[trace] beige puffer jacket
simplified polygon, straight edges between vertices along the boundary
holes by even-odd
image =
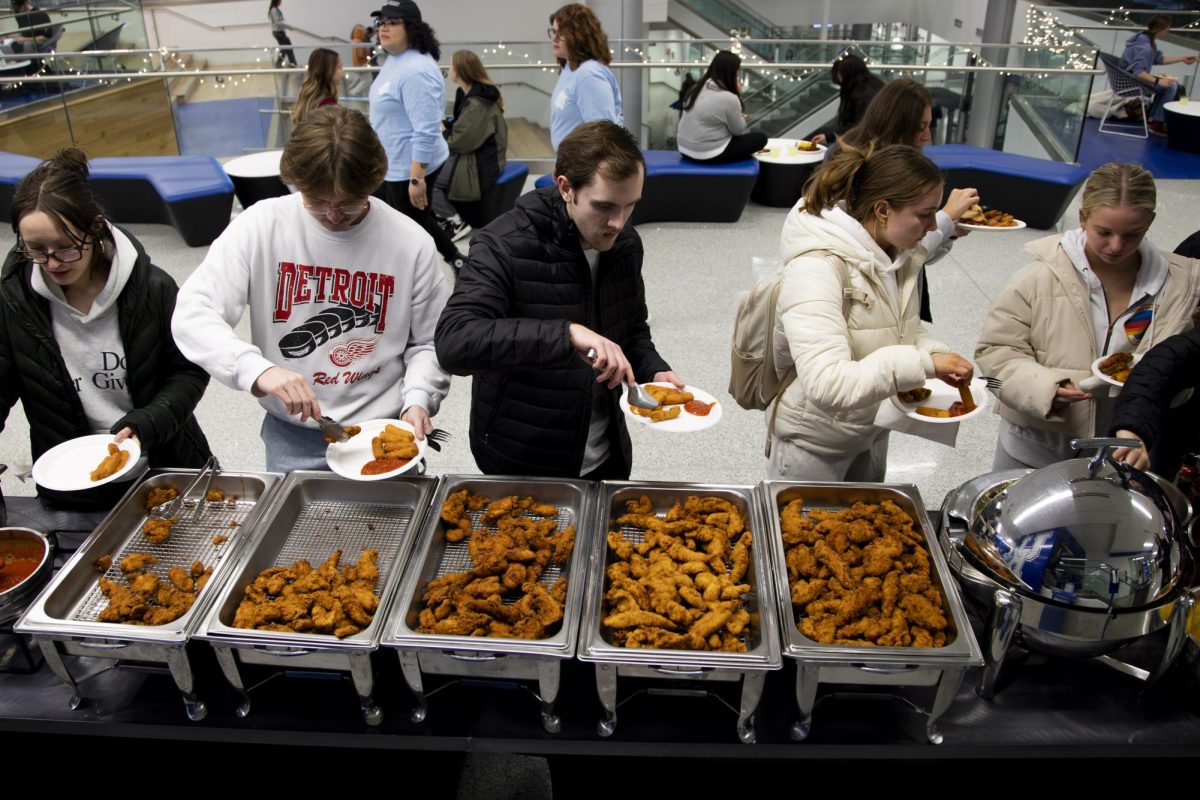
[[[1026,248],[1036,259],[1018,272],[999,295],[987,317],[975,353],[979,373],[1004,381],[998,393],[1000,417],[1020,426],[1061,432],[1072,436],[1089,437],[1095,434],[1094,402],[1073,403],[1060,412],[1050,410],[1059,382],[1069,379],[1075,383],[1092,376],[1091,365],[1099,355],[1088,311],[1089,299],[1076,270],[1060,243],[1060,236],[1054,235],[1030,243]],[[1134,352],[1143,353],[1167,337],[1193,327],[1191,316],[1200,301],[1200,261],[1164,253],[1170,266],[1151,324]]]
[[[773,339],[774,364],[781,375],[794,363],[798,375],[782,396],[775,418],[774,433],[820,455],[845,455],[865,450],[880,433],[873,423],[880,403],[895,392],[914,389],[935,374],[930,352],[950,352],[947,347],[929,338],[919,322],[918,275],[927,253],[920,247],[901,255],[894,273],[899,290],[897,301],[883,274],[894,266],[858,223],[839,209],[826,210],[820,217],[800,211],[800,204],[790,212],[783,229],[780,252],[786,264],[781,283],[778,320]],[[847,314],[844,303],[843,272],[848,280],[851,297]],[[846,267],[842,270],[833,259],[839,259]]]

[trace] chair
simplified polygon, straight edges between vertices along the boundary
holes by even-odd
[[[1108,81],[1113,92],[1099,124],[1099,132],[1129,137],[1146,139],[1148,136],[1146,100],[1152,98],[1153,94],[1146,84],[1131,73],[1121,68],[1119,58],[1110,54],[1099,52],[1098,56],[1105,70]],[[1136,133],[1129,123],[1113,124],[1110,120],[1110,116],[1114,110],[1114,105],[1118,108],[1130,100],[1137,100],[1141,111],[1141,134]]]

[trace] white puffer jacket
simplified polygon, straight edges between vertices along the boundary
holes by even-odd
[[[782,232],[781,255],[786,264],[781,283],[778,321],[773,340],[774,361],[781,375],[794,362],[798,376],[782,396],[775,419],[774,434],[820,455],[847,455],[865,450],[882,431],[873,425],[880,402],[897,392],[914,389],[935,375],[931,354],[950,350],[927,336],[919,321],[918,274],[927,254],[922,247],[901,254],[893,262],[858,222],[839,208],[825,210],[820,217],[802,211],[803,199],[788,215]],[[844,304],[843,271],[849,282],[850,298],[848,313]],[[834,259],[846,265],[842,271]]]

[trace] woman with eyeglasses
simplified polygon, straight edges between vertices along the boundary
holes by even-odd
[[[607,120],[619,125],[623,124],[622,103],[619,86],[608,65],[612,59],[607,38],[598,19],[590,8],[578,3],[562,6],[551,15],[548,32],[555,56],[562,69],[552,94],[551,109],[551,143],[555,151],[566,136],[584,122]]]
[[[19,240],[6,258],[0,280],[0,424],[19,399],[29,421],[32,458],[69,439],[110,432],[116,443],[137,436],[150,467],[199,467],[211,453],[193,413],[209,377],[182,356],[169,332],[177,291],[175,282],[152,262],[138,241],[128,232],[110,223],[92,193],[86,156],[79,150],[67,149],[36,167],[16,186],[11,207],[11,225]],[[130,485],[118,481],[93,489],[66,494],[39,487],[39,504],[10,504],[10,523],[59,532],[60,546],[77,547]],[[128,473],[130,481],[141,472],[136,467]]]
[[[297,187],[297,193],[258,202],[234,218],[181,289],[172,329],[182,353],[227,386],[254,393],[267,413],[262,426],[268,470],[325,469],[325,442],[315,420],[323,415],[345,425],[372,419],[402,419],[412,424],[419,439],[432,429],[431,419],[449,388],[450,378],[439,366],[433,347],[434,326],[450,293],[432,241],[415,222],[372,195],[382,182],[388,163],[378,137],[363,114],[335,105],[317,109],[296,126],[281,155],[282,180]],[[248,305],[251,313],[251,341],[243,341],[234,330]]]
[[[446,103],[444,77],[437,63],[440,53],[440,46],[430,26],[423,21],[419,7],[411,0],[394,0],[373,13],[381,46],[388,56],[372,85],[369,96],[370,120],[387,154],[387,172],[379,194],[389,205],[413,219],[433,238],[442,257],[456,270],[465,264],[466,256],[459,252],[450,234],[439,225],[431,207],[433,189],[449,156],[449,149],[442,135],[442,121]]]

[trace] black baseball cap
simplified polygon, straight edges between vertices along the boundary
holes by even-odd
[[[415,22],[421,22],[422,18],[420,10],[416,3],[411,0],[390,0],[379,10],[372,12],[371,17],[403,20]]]

